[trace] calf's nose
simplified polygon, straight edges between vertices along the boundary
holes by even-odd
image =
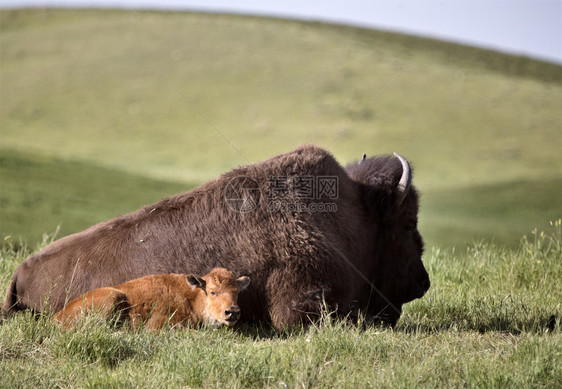
[[[225,317],[227,321],[229,321],[233,322],[238,320],[240,316],[240,308],[237,306],[233,306],[235,305],[231,306],[225,310]]]

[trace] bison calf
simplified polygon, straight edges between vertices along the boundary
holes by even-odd
[[[231,326],[237,322],[240,316],[240,309],[237,304],[238,294],[251,283],[248,277],[235,278],[231,272],[223,268],[214,268],[207,276],[200,277],[190,274],[167,274],[151,275],[135,279],[113,287],[104,287],[90,291],[71,301],[53,317],[68,327],[74,320],[86,312],[97,311],[107,317],[117,315],[119,324],[127,320],[135,327],[142,325],[152,329],[160,329],[166,326],[172,327],[189,325],[193,326],[202,323],[214,326],[226,325]]]

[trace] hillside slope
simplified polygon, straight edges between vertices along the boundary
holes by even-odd
[[[327,147],[344,164],[362,155],[399,152],[414,162],[415,182],[422,192],[422,231],[431,244],[462,245],[482,236],[510,244],[534,227],[541,228],[562,215],[562,201],[559,194],[562,175],[562,122],[559,112],[562,99],[562,66],[409,36],[324,24],[237,16],[183,13],[116,11],[26,10],[0,12],[0,111],[1,137],[0,153],[13,157],[37,155],[73,165],[74,161],[138,177],[179,182],[202,182],[239,165],[251,163],[307,142]],[[33,221],[33,211],[12,200],[1,203],[0,214],[25,214]],[[27,234],[9,218],[3,218],[0,234]],[[11,166],[4,167],[10,180],[24,180],[30,187],[42,183],[14,173]],[[42,216],[64,225],[68,215],[52,213]],[[62,192],[83,184],[75,180],[59,187]],[[104,203],[121,202],[123,198],[109,198]],[[92,215],[81,223],[87,225],[96,219]],[[110,206],[99,215],[113,214]],[[153,201],[168,193],[165,189]],[[47,171],[51,178],[60,173]]]

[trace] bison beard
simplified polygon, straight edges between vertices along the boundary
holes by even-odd
[[[271,322],[277,329],[305,322],[320,314],[323,304],[343,315],[357,309],[372,317],[394,324],[400,316],[402,304],[424,295],[429,286],[429,279],[421,260],[423,241],[417,229],[418,194],[410,185],[411,171],[404,158],[387,156],[363,159],[344,168],[326,151],[316,146],[307,145],[250,166],[238,168],[194,189],[56,241],[23,262],[14,273],[3,308],[3,317],[24,309],[57,312],[67,302],[87,291],[152,274],[166,273],[207,274],[213,267],[226,267],[236,274],[249,276],[253,281],[239,301],[243,321]],[[300,207],[272,208],[270,203],[276,199],[272,186],[275,180],[287,185],[302,177],[337,177],[337,195],[321,193],[312,198],[300,196],[290,191],[283,194],[283,201]],[[314,212],[311,203],[330,203],[335,206],[328,212]],[[238,194],[244,207],[233,206],[225,192]]]

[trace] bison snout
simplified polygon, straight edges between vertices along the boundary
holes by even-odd
[[[240,308],[237,306],[231,306],[225,310],[225,320],[232,323],[237,322],[240,317]]]
[[[425,277],[422,277],[418,283],[418,291],[416,294],[416,298],[420,298],[424,296],[425,294],[429,289],[431,284],[430,281],[429,276],[426,275]]]
[[[431,283],[429,277],[427,277],[424,281],[422,285],[422,286],[424,289],[424,294],[428,291],[431,285]]]

